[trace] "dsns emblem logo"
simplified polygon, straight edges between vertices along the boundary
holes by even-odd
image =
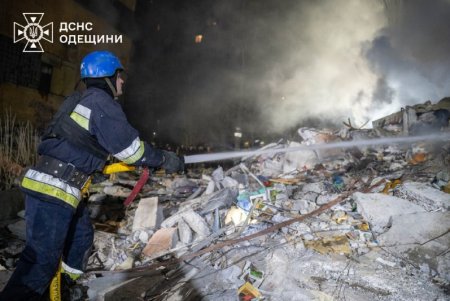
[[[43,52],[43,49],[40,43],[40,40],[43,39],[49,42],[53,43],[53,22],[46,24],[48,25],[42,26],[40,23],[44,14],[45,13],[22,13],[27,23],[25,26],[19,24],[14,21],[14,44],[24,39],[26,39],[27,42],[22,52]]]

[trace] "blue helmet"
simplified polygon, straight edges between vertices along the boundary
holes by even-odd
[[[87,78],[95,78],[108,77],[113,76],[118,69],[123,70],[124,69],[118,58],[112,53],[108,51],[94,51],[85,56],[82,61],[80,70],[82,79]]]

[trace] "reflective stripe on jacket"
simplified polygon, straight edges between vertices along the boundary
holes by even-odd
[[[138,131],[129,124],[120,104],[116,101],[106,92],[98,88],[91,87],[85,91],[81,100],[70,115],[73,120],[95,138],[103,148],[118,159],[128,164],[135,165],[143,165],[153,167],[159,167],[163,161],[163,156],[161,151],[152,147],[140,139]],[[101,170],[105,162],[86,151],[76,146],[63,138],[50,138],[41,142],[38,148],[39,154],[49,156],[74,165],[79,170],[89,175],[97,170]],[[50,175],[30,169],[23,180],[22,187],[26,191],[41,193],[54,199],[60,200],[76,208],[81,198],[80,190],[71,186],[59,179]]]
[[[129,124],[120,104],[112,99],[110,95],[101,89],[95,88],[89,88],[84,94],[82,99],[71,114],[70,117],[79,125],[90,132],[106,150],[119,160],[131,165],[146,165],[156,167],[160,165],[163,161],[161,152],[152,148],[151,146],[140,140],[138,131]]]
[[[33,169],[29,169],[26,173],[22,181],[21,186],[26,189],[53,197],[62,201],[66,203],[75,208],[77,207],[81,198],[81,194],[80,190],[65,183],[59,179],[45,173],[40,172]]]

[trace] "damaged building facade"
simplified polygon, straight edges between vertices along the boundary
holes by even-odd
[[[62,22],[92,22],[94,26],[93,33],[123,34],[123,43],[111,45],[106,44],[102,45],[102,49],[114,50],[126,66],[131,50],[131,39],[127,34],[120,31],[120,24],[98,13],[99,7],[96,8],[87,1],[68,1],[2,1],[2,8],[0,14],[0,67],[2,71],[0,75],[0,114],[14,114],[18,121],[30,121],[36,128],[43,129],[51,119],[65,97],[73,92],[79,80],[79,62],[85,53],[97,49],[96,45],[90,43],[74,44],[64,44],[58,42],[61,34],[59,26]],[[45,51],[28,53],[22,52],[26,42],[15,43],[13,27],[15,22],[19,24],[27,24],[22,14],[28,12],[45,12],[40,23],[44,24],[53,23],[53,43],[41,40]],[[134,1],[117,1],[122,10],[133,16],[135,5]]]

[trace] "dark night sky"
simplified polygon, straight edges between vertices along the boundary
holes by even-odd
[[[397,110],[403,105],[419,103],[429,99],[435,102],[450,94],[450,1],[403,1],[399,0],[373,1],[347,0],[317,1],[235,0],[155,1],[137,1],[135,43],[125,97],[125,107],[131,121],[149,140],[153,131],[157,131],[159,138],[181,143],[207,143],[220,145],[230,140],[236,126],[242,127],[245,139],[254,139],[268,134],[277,135],[297,126],[331,122],[338,124],[350,117],[357,123],[361,124]],[[202,43],[196,44],[194,40],[197,34],[203,34]]]

